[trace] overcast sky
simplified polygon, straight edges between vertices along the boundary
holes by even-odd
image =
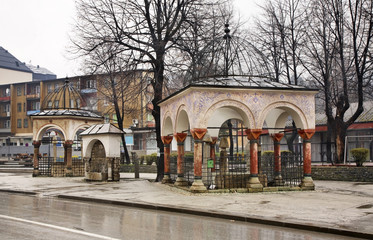
[[[56,74],[59,79],[68,76],[74,76],[82,74],[79,70],[79,64],[77,60],[71,60],[66,51],[66,49],[69,44],[69,33],[73,27],[75,16],[75,0],[0,0],[0,45],[7,50],[22,62],[39,65],[48,69]],[[245,20],[256,14],[256,3],[260,0],[234,0],[236,9]]]

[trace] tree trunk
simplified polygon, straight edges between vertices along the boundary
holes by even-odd
[[[347,133],[347,126],[343,120],[344,119],[336,118],[335,121],[335,128],[336,126],[335,132],[336,136],[335,134],[336,155],[336,163],[340,163],[339,164],[344,162],[345,141],[345,137]]]
[[[326,152],[327,162],[331,162],[333,166],[334,165],[335,159],[333,159],[332,154],[332,133],[334,132],[333,128],[334,124],[334,121],[332,120],[328,120],[327,123],[327,131],[326,148]]]
[[[124,150],[124,154],[126,162],[126,164],[130,164],[130,158],[127,148],[124,134],[122,134],[121,137],[122,142]],[[121,163],[124,163],[124,158],[123,160],[121,155]]]
[[[154,70],[154,84],[153,82],[154,97],[152,101],[153,107],[152,115],[153,115],[155,121],[156,131],[156,136],[157,146],[159,149],[160,155],[157,159],[157,176],[155,180],[157,182],[162,180],[164,176],[164,145],[161,138],[161,118],[160,107],[158,106],[158,102],[163,99],[164,67],[164,63],[162,60],[164,56],[164,50],[157,50],[157,58]]]

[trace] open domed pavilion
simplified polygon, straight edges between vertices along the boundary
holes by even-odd
[[[74,172],[72,168],[72,146],[76,135],[92,125],[104,122],[103,121],[103,117],[84,109],[85,104],[83,99],[79,92],[73,87],[72,87],[69,82],[67,78],[64,85],[47,95],[41,105],[41,112],[32,114],[31,117],[33,125],[34,166],[33,176],[45,175],[39,171],[39,148],[42,143],[42,139],[49,133],[52,132],[60,139],[63,144],[64,149],[63,162],[63,171],[58,176],[75,176]],[[48,158],[48,163],[50,168],[50,163],[57,160]],[[46,175],[51,175],[50,170]]]

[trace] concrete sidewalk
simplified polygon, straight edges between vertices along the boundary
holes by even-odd
[[[121,181],[101,183],[95,182],[86,182],[81,178],[48,178],[42,177],[34,178],[29,174],[0,173],[0,190],[36,194],[40,196],[55,196],[74,199],[102,202],[169,211],[173,211],[238,220],[292,227],[364,238],[373,239],[373,183],[334,182],[328,181],[315,181],[316,191],[292,192],[233,193],[215,193],[193,194],[171,186],[158,183],[152,183],[145,179],[155,179],[155,174],[140,174],[141,179],[133,179],[134,174],[121,174]]]

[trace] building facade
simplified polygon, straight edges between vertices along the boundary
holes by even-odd
[[[30,117],[33,114],[40,112],[42,103],[50,93],[58,90],[65,82],[66,78],[57,78],[55,74],[42,67],[29,65],[22,63],[2,47],[0,47],[0,157],[13,157],[20,153],[33,153],[32,140],[33,132],[33,124]],[[155,144],[154,121],[151,114],[150,99],[150,95],[146,93],[148,91],[141,91],[138,95],[134,96],[129,99],[130,104],[134,109],[125,114],[123,121],[123,127],[129,132],[126,136],[127,147],[131,150],[135,151],[139,151],[144,154],[148,154],[148,150],[155,152]],[[70,77],[69,84],[78,90],[82,96],[83,100],[80,107],[93,112],[104,117],[105,122],[110,122],[117,125],[118,121],[114,109],[112,102],[108,97],[110,94],[105,86],[108,76],[103,74],[101,75],[89,75]],[[142,84],[140,80],[135,80],[131,85]],[[134,74],[141,79],[143,71]],[[53,102],[45,104],[55,105],[60,103]],[[123,90],[125,96],[128,87]],[[138,134],[135,129],[142,129]],[[39,151],[44,152],[43,147]],[[139,138],[146,138],[140,141]]]

